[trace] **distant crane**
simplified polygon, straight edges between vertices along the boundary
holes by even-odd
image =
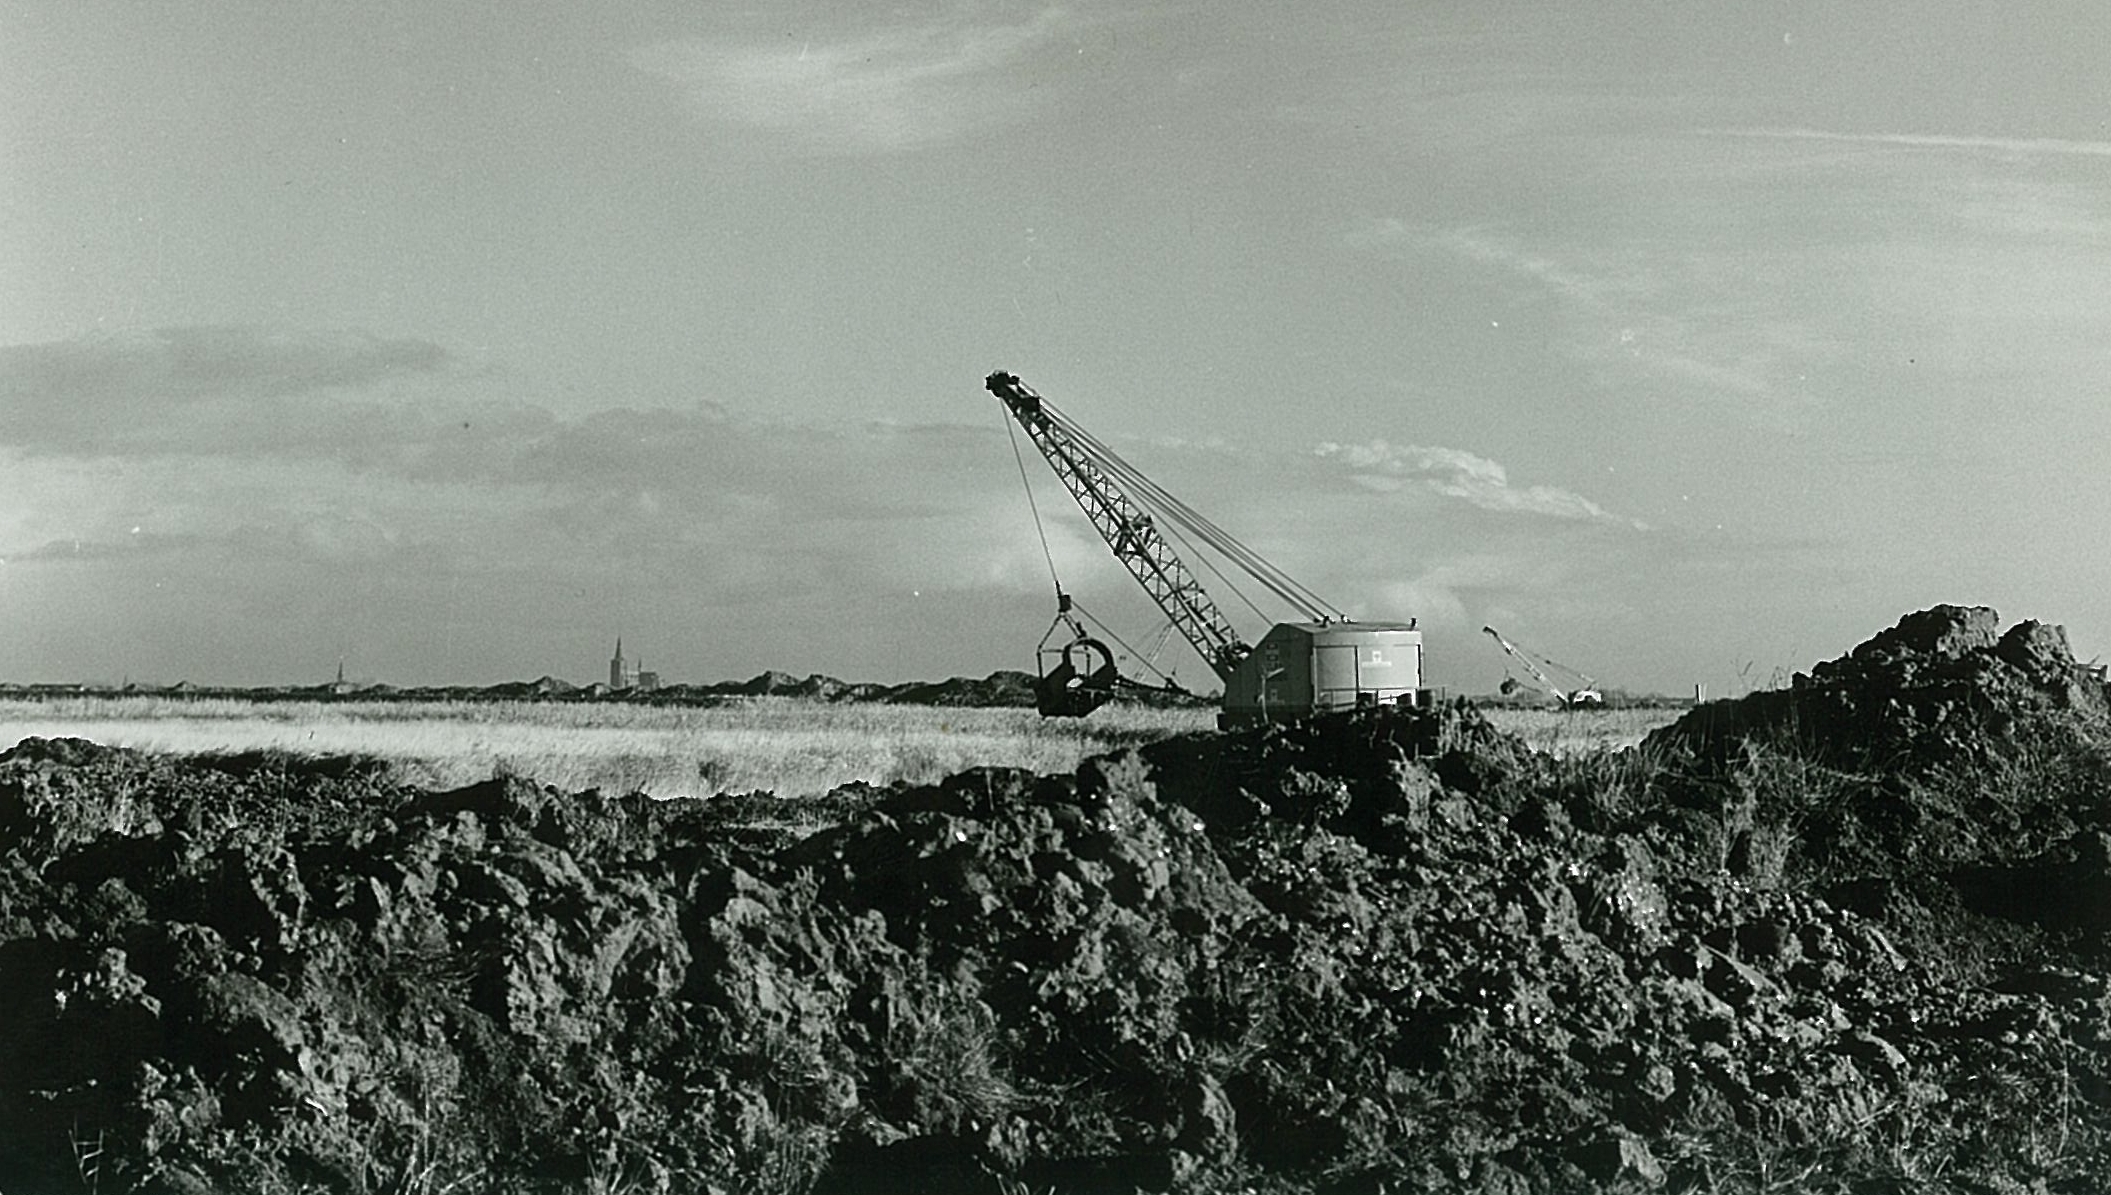
[[[1602,708],[1605,703],[1604,695],[1594,679],[1585,674],[1524,650],[1503,636],[1490,625],[1482,629],[1497,642],[1506,653],[1524,666],[1539,687],[1565,708]],[[1548,674],[1549,670],[1570,674],[1576,677],[1579,683],[1566,689],[1555,682]],[[1511,694],[1524,686],[1514,677],[1506,677],[1501,687],[1503,694]]]

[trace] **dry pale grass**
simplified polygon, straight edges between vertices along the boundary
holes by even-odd
[[[310,755],[367,755],[387,760],[408,783],[448,788],[506,773],[562,787],[674,797],[763,790],[786,796],[819,793],[852,781],[924,783],[978,765],[1015,766],[1043,772],[1070,771],[1087,756],[1215,724],[1211,711],[1108,706],[1087,720],[1043,720],[1031,710],[825,704],[781,698],[761,698],[709,708],[600,703],[472,702],[278,702],[131,696],[0,701],[0,749],[30,737],[78,737],[109,745],[180,754],[275,750]]]
[[[1637,745],[1652,730],[1670,723],[1686,711],[1677,708],[1557,709],[1488,708],[1483,712],[1496,727],[1518,737],[1535,750],[1562,757],[1620,750]]]
[[[759,698],[712,707],[532,702],[253,702],[236,699],[125,696],[0,701],[0,749],[29,737],[80,737],[108,745],[180,754],[275,750],[307,755],[366,755],[386,760],[407,783],[450,788],[502,774],[520,775],[570,790],[639,791],[666,798],[764,790],[783,796],[813,795],[853,781],[925,783],[980,764],[1019,767],[1045,773],[1069,771],[1090,755],[1215,725],[1212,710],[1108,706],[1086,719],[1041,719],[1031,710],[818,703],[784,698]],[[1570,711],[1493,709],[1489,718],[1539,751],[1565,756],[1630,747],[1677,710]]]

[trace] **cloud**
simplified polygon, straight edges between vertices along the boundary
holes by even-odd
[[[851,37],[786,36],[766,42],[701,39],[660,42],[634,51],[633,64],[680,87],[701,120],[763,130],[817,153],[866,154],[915,149],[951,141],[975,131],[1020,119],[1030,110],[1026,86],[1015,74],[1069,22],[1062,9],[1046,8],[1020,23],[909,22]]]
[[[1778,140],[1828,142],[1916,149],[1989,151],[2007,155],[2111,157],[2111,142],[2085,141],[2051,138],[2015,138],[1893,133],[1846,133],[1807,128],[1704,129],[1705,135]]]
[[[366,627],[359,635],[401,638],[407,657],[445,661],[446,643],[596,627],[617,618],[667,652],[705,661],[737,624],[747,651],[874,652],[867,667],[909,675],[931,666],[897,662],[891,652],[960,650],[975,659],[1012,659],[1046,627],[1052,584],[1004,430],[991,424],[787,423],[704,402],[685,409],[617,409],[571,418],[517,403],[505,418],[452,420],[432,412],[470,408],[493,379],[447,372],[407,389],[384,377],[362,388],[334,387],[328,409],[355,413],[344,434],[367,439],[359,452],[333,452],[319,422],[292,436],[285,398],[201,395],[196,402],[148,407],[137,439],[99,439],[92,452],[0,447],[0,551],[12,585],[115,626],[181,616],[210,621],[236,640],[248,622]],[[1561,562],[1647,554],[1628,522],[1574,492],[1517,482],[1500,463],[1458,449],[1366,443],[1295,450],[1175,441],[1122,441],[1117,449],[1281,566],[1357,617],[1417,616],[1465,625],[1492,601],[1532,606]],[[1063,584],[1123,635],[1147,639],[1162,620],[1052,477],[1036,463],[1028,473]],[[908,618],[912,599],[922,626],[946,626],[946,645],[887,647],[908,630],[864,642],[872,628]],[[1372,518],[1372,490],[1417,498],[1415,517]],[[1244,627],[1288,610],[1251,617],[1212,573],[1204,583]],[[982,636],[971,649],[952,640],[971,621]],[[775,638],[790,619],[805,629],[790,646]]]
[[[1771,304],[1767,278],[1806,264],[1789,251],[1761,263],[1735,248],[1655,239],[1612,247],[1546,252],[1501,229],[1483,225],[1447,227],[1386,219],[1371,221],[1348,235],[1351,246],[1410,255],[1443,255],[1526,282],[1530,294],[1554,298],[1549,336],[1572,360],[1589,366],[1609,392],[1655,386],[1679,397],[1722,400],[1755,417],[1772,418],[1804,404],[1804,394],[1789,381],[1837,353],[1833,335],[1818,330],[1805,317]]]
[[[1764,176],[1735,183],[1747,196],[1724,194],[1724,209],[1796,212],[1793,222],[1774,217],[1761,227],[1780,242],[1767,254],[1699,249],[1695,261],[1714,257],[1726,267],[1693,277],[1717,296],[1710,338],[1729,346],[1736,337],[1749,342],[1742,354],[1699,354],[1705,362],[1775,383],[1777,395],[1802,375],[1895,386],[1880,377],[1888,363],[1912,363],[1918,375],[1906,385],[1930,401],[1947,389],[2007,376],[2049,391],[2089,388],[2100,371],[2090,342],[2111,297],[2111,226],[2093,170],[2069,169],[2111,153],[2111,142],[1909,134],[1832,133],[1809,129],[1751,129],[1714,132],[1709,161],[1722,161],[1725,138],[1742,138],[1737,159],[1764,164]],[[1784,326],[1783,313],[1804,311],[1830,350],[1816,353],[1755,341],[1754,330]],[[1698,288],[1677,318],[1690,320],[1708,310]],[[1776,315],[1749,314],[1770,298]]]
[[[1646,278],[1584,269],[1530,249],[1490,228],[1473,226],[1447,227],[1414,223],[1394,218],[1375,219],[1350,236],[1352,242],[1412,251],[1439,252],[1493,266],[1531,280],[1560,295],[1593,308],[1605,308],[1617,295],[1643,293],[1652,288]]]
[[[248,326],[189,326],[44,344],[0,347],[0,399],[11,401],[38,395],[55,402],[96,402],[194,398],[231,394],[281,396],[334,387],[359,387],[393,376],[434,373],[449,366],[451,356],[436,344],[413,338],[385,338],[366,333],[293,330]]]
[[[1377,595],[1378,611],[1413,611],[1422,622],[1452,628],[1470,628],[1494,616],[1505,602],[1522,602],[1540,610],[1580,588],[1597,589],[1594,571],[1603,566],[1598,558],[1573,559],[1571,554],[1550,543],[1530,552],[1515,544],[1505,550],[1453,547],[1424,562],[1411,576],[1377,576],[1366,587]]]
[[[1923,195],[1965,230],[1990,235],[2005,245],[2036,244],[2063,250],[2098,251],[2111,242],[2111,215],[2104,212],[2095,188],[2054,179],[2019,176],[1988,177],[1981,175]]]
[[[1026,519],[1000,429],[877,423],[804,425],[737,416],[709,401],[678,409],[612,409],[567,419],[525,402],[482,397],[519,381],[452,368],[446,351],[374,339],[212,328],[24,347],[0,356],[0,391],[9,397],[0,429],[0,554],[15,564],[120,563],[160,550],[283,568],[304,560],[323,568],[379,561],[406,570],[674,575],[719,597],[766,597],[861,587],[1021,589],[1047,584],[1030,525],[993,537],[1004,512]]]
[[[240,326],[197,326],[0,348],[0,444],[35,451],[87,454],[125,450],[207,451],[246,424],[252,440],[236,440],[241,450],[261,448],[255,438],[330,443],[342,447],[373,439],[373,411],[344,404],[344,395],[400,379],[441,376],[455,365],[449,353],[431,342],[350,332],[323,332]]]
[[[1436,493],[1490,511],[1609,522],[1644,529],[1644,524],[1622,518],[1576,493],[1544,485],[1518,487],[1511,484],[1506,470],[1500,463],[1459,449],[1389,444],[1381,440],[1363,444],[1322,443],[1313,450],[1315,456],[1343,467],[1358,484],[1383,493],[1410,489]]]
[[[139,527],[132,527],[129,533],[102,539],[54,539],[35,546],[8,552],[0,562],[22,564],[41,562],[70,563],[88,563],[196,551],[208,542],[201,536],[185,534],[173,535],[143,532]]]

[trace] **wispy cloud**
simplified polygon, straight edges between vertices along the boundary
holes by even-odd
[[[1492,266],[1531,281],[1565,297],[1593,308],[1603,308],[1618,294],[1649,290],[1649,280],[1630,274],[1623,276],[1607,270],[1591,269],[1534,250],[1490,228],[1473,226],[1441,226],[1415,223],[1393,218],[1380,218],[1350,236],[1352,242],[1408,252],[1440,253]]]
[[[1550,296],[1559,303],[1556,341],[1575,360],[1589,367],[1606,387],[1625,389],[1642,382],[1684,396],[1744,402],[1764,397],[1789,406],[1802,401],[1783,381],[1833,352],[1830,339],[1802,319],[1768,310],[1763,289],[1751,285],[1756,263],[1735,251],[1690,245],[1631,244],[1605,250],[1570,247],[1559,253],[1537,248],[1521,236],[1492,226],[1440,226],[1389,219],[1372,220],[1348,238],[1356,247],[1408,256],[1437,255],[1491,270],[1538,295]]]
[[[0,401],[16,401],[37,394],[56,402],[130,400],[142,398],[185,398],[233,393],[272,396],[300,393],[329,387],[360,386],[393,376],[432,373],[449,366],[449,353],[431,342],[410,338],[385,338],[366,333],[279,329],[250,326],[187,326],[51,343],[0,348]]]
[[[1707,135],[1777,140],[1827,142],[1915,149],[1952,150],[1993,152],[2008,155],[2041,155],[2111,157],[2111,142],[2047,138],[1992,137],[1901,133],[1850,133],[1807,128],[1704,129]]]
[[[907,586],[1039,587],[1046,568],[1027,534],[990,535],[992,507],[1026,517],[1004,486],[1017,484],[995,428],[942,425],[793,425],[735,416],[711,402],[680,409],[616,409],[568,419],[523,401],[485,398],[507,380],[440,366],[453,358],[363,337],[319,338],[241,329],[179,330],[0,351],[0,559],[12,564],[109,563],[174,552],[263,562],[385,560],[505,570],[540,560],[561,573],[575,561],[622,562],[625,567],[696,567],[714,592],[800,592],[898,580]],[[954,542],[955,551],[922,550],[932,540]],[[404,387],[403,372],[432,374]]]
[[[1929,193],[1926,202],[1944,204],[1947,216],[1972,232],[1992,235],[2006,247],[2032,243],[2063,250],[2098,250],[2111,242],[2111,212],[2105,212],[2096,188],[2067,180],[2006,176],[1993,178],[1979,177]]]
[[[1384,493],[1410,489],[1424,491],[1463,501],[1484,510],[1586,520],[1600,520],[1640,528],[1644,525],[1616,515],[1583,496],[1553,486],[1513,486],[1503,464],[1464,450],[1442,447],[1389,444],[1381,440],[1362,444],[1322,443],[1314,449],[1314,456],[1344,468],[1358,484]]]
[[[194,550],[206,542],[203,537],[186,534],[147,533],[134,526],[126,533],[106,538],[73,538],[48,540],[40,544],[10,551],[0,563],[69,562],[96,562],[182,552]]]
[[[341,452],[384,433],[371,408],[346,399],[395,380],[440,376],[457,367],[449,353],[429,341],[347,332],[324,332],[244,326],[198,326],[0,348],[0,446],[39,452],[92,453],[123,450],[179,452],[254,451],[259,438]]]
[[[1028,89],[1015,73],[1071,22],[1061,8],[1045,8],[1023,21],[1008,24],[964,21],[900,23],[859,35],[779,36],[767,41],[700,39],[660,42],[634,51],[633,64],[680,87],[697,115],[704,120],[760,129],[814,153],[863,154],[915,149],[950,141],[974,131],[1018,120],[1030,110]]]

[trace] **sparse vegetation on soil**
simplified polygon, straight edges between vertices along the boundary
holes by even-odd
[[[0,761],[0,1189],[133,1191],[1254,1191],[2101,1192],[2111,1172],[2111,719],[2101,678],[2074,663],[2057,629],[1946,606],[1914,616],[1782,690],[1699,708],[1628,751],[1540,752],[1469,708],[1374,711],[1246,732],[1178,734],[1051,773],[980,767],[928,784],[839,787],[787,827],[764,796],[669,802],[561,790],[509,774],[453,789],[404,784],[381,763],[264,752],[181,758],[37,739]]]

